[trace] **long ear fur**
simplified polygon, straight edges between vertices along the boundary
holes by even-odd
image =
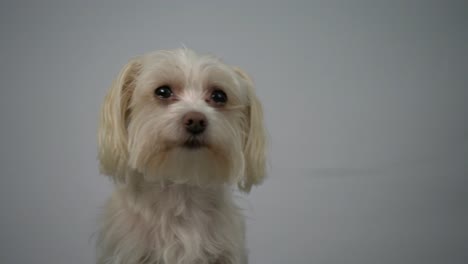
[[[140,65],[138,59],[133,59],[125,65],[113,83],[106,96],[101,109],[100,124],[98,134],[98,142],[99,148],[98,157],[100,164],[100,173],[110,176],[118,182],[124,182],[127,172],[127,164],[128,154],[127,143],[128,139],[127,130],[127,123],[130,112],[129,105],[134,88],[134,80],[139,71]]]
[[[265,166],[266,154],[266,137],[263,122],[263,112],[261,104],[255,93],[252,79],[242,70],[236,67],[232,67],[240,78],[241,84],[245,86],[248,92],[248,96],[249,104],[247,110],[248,119],[247,124],[245,144],[243,149],[245,161],[245,168],[244,177],[238,184],[239,189],[245,192],[249,192],[252,186],[260,184],[265,176],[266,171]]]

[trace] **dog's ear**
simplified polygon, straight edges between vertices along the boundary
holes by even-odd
[[[248,103],[247,110],[247,121],[243,151],[245,162],[245,169],[244,176],[238,184],[239,189],[245,192],[249,192],[252,186],[255,185],[260,184],[265,176],[266,170],[265,165],[266,167],[266,134],[263,122],[263,112],[261,104],[255,93],[253,82],[249,75],[239,68],[232,67],[239,78],[240,84],[244,86],[247,91]]]
[[[98,144],[99,146],[98,157],[100,164],[100,173],[110,176],[118,182],[124,182],[127,172],[127,165],[128,153],[127,144],[128,140],[127,129],[127,125],[130,112],[129,105],[134,89],[135,83],[135,79],[140,70],[140,63],[138,57],[128,62],[123,68],[108,91],[101,109],[99,130],[98,133]]]

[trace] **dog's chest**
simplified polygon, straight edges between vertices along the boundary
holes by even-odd
[[[181,193],[168,193],[164,195],[160,195],[148,206],[137,203],[129,204],[127,200],[120,199],[111,201],[108,208],[112,211],[113,216],[107,229],[109,241],[105,244],[114,246],[108,250],[122,253],[118,255],[130,258],[127,263],[164,263],[175,260],[180,261],[175,263],[213,263],[222,255],[238,251],[243,242],[242,220],[233,204],[223,196],[204,193],[188,192]]]

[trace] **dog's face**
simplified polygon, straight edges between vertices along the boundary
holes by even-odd
[[[265,139],[261,106],[253,90],[252,81],[242,70],[226,65],[214,57],[197,55],[193,51],[182,49],[171,51],[161,51],[148,54],[133,60],[125,66],[109,91],[102,109],[99,136],[99,156],[102,172],[115,177],[119,181],[124,182],[136,172],[142,174],[147,181],[165,181],[203,185],[230,182],[238,182],[241,189],[248,191],[252,185],[260,182],[264,175],[265,165]]]

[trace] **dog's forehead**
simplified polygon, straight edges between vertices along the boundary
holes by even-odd
[[[200,55],[191,50],[185,49],[165,51],[158,51],[147,55],[143,57],[143,72],[148,71],[156,74],[152,76],[164,76],[164,79],[171,78],[179,82],[183,82],[185,89],[202,89],[205,85],[217,86],[221,88],[229,90],[233,93],[237,94],[241,98],[246,96],[246,91],[242,90],[242,85],[239,77],[232,68],[224,63],[219,59],[213,56],[207,55]]]

